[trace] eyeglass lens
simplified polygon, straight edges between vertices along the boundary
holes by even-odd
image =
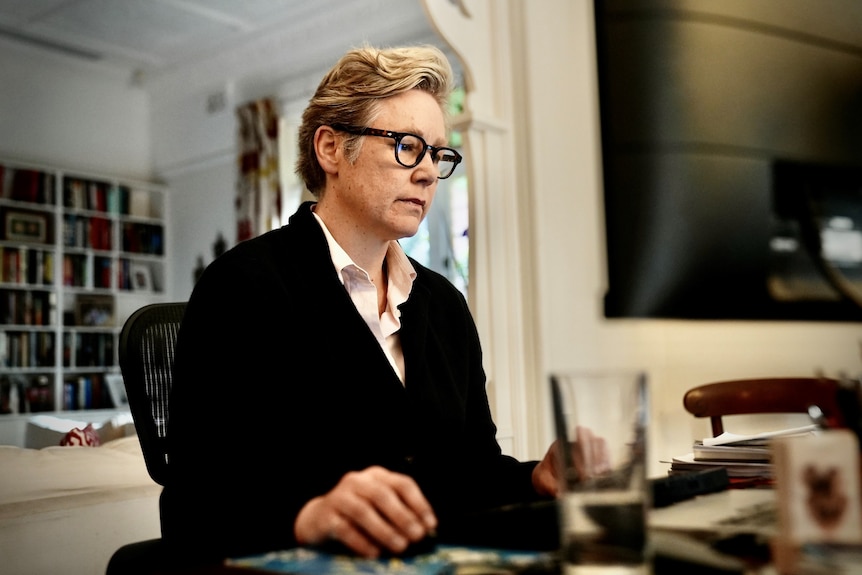
[[[426,142],[417,136],[409,134],[403,134],[395,147],[396,159],[403,165],[409,167],[417,165],[422,158],[426,149]],[[453,172],[458,163],[458,158],[454,152],[445,148],[434,151],[429,149],[427,152],[432,154],[432,161],[437,168],[439,178],[446,178]]]

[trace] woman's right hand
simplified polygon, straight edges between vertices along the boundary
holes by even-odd
[[[588,428],[580,426],[576,428],[576,439],[570,446],[570,453],[571,461],[575,468],[579,481],[604,475],[610,470],[610,461],[605,439],[596,435]],[[565,473],[560,455],[561,448],[559,440],[555,440],[548,449],[545,455],[532,472],[532,481],[534,488],[539,495],[548,496],[559,496],[560,479]]]
[[[396,554],[404,551],[410,543],[418,542],[430,534],[437,527],[437,519],[430,505],[413,479],[406,475],[390,471],[382,467],[372,466],[361,471],[346,473],[331,491],[308,501],[297,516],[294,526],[294,535],[299,545],[318,545],[330,540],[338,541],[358,554],[370,558],[379,556],[383,550]]]

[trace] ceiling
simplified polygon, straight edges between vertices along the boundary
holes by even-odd
[[[46,51],[107,70],[123,72],[142,86],[168,76],[185,77],[190,71],[199,76],[209,71],[224,77],[234,68],[265,73],[277,69],[283,74],[307,72],[330,64],[347,48],[368,41],[377,44],[394,44],[421,41],[436,41],[419,0],[0,0],[0,38],[34,50]]]

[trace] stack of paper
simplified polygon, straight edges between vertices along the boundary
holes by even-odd
[[[775,437],[813,434],[820,430],[818,425],[812,425],[748,435],[740,435],[726,432],[718,436],[694,441],[692,452],[675,457],[670,462],[670,474],[694,471],[717,467],[726,468],[729,478],[772,478],[773,470],[770,448],[770,440]]]

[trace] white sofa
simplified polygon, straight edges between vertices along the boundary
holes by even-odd
[[[160,537],[158,501],[161,488],[148,475],[137,436],[120,434],[119,438],[106,440],[98,447],[52,445],[41,448],[27,448],[0,444],[0,572],[18,575],[98,575],[104,573],[111,554],[119,547],[130,542]],[[46,439],[53,430],[39,429],[28,431]]]

